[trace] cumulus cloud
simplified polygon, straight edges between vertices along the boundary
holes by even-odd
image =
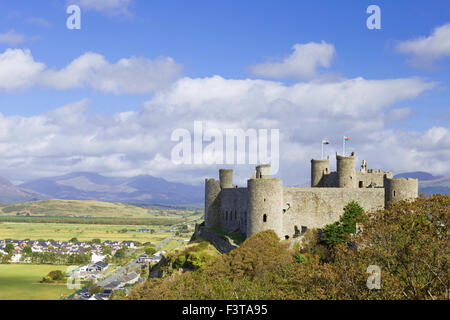
[[[295,44],[293,47],[294,52],[289,56],[278,62],[267,62],[260,64],[251,67],[251,70],[255,75],[265,77],[278,79],[287,78],[291,78],[310,79],[316,76],[318,67],[330,67],[332,60],[335,54],[335,49],[333,45],[323,41],[320,43],[311,42],[306,44]]]
[[[26,36],[22,34],[16,32],[16,31],[12,29],[7,32],[3,33],[0,33],[0,43],[9,45],[14,46],[24,42],[26,40]]]
[[[35,61],[29,50],[13,49],[7,49],[4,53],[0,54],[0,89],[9,90],[27,87],[33,85],[45,68],[44,64]]]
[[[426,37],[421,37],[416,39],[400,42],[396,47],[397,52],[413,56],[410,61],[414,66],[428,66],[439,60],[450,57],[450,22],[444,25],[434,29],[430,36]]]
[[[26,180],[32,177],[62,174],[73,171],[93,171],[112,176],[129,176],[141,174],[150,174],[174,180],[201,184],[204,178],[217,175],[216,169],[224,165],[176,165],[171,160],[171,152],[176,143],[170,140],[174,129],[187,129],[193,134],[193,121],[203,121],[205,128],[214,128],[224,132],[226,128],[257,129],[280,129],[280,171],[278,175],[288,184],[297,184],[309,178],[309,162],[312,157],[320,157],[320,140],[326,136],[331,143],[326,152],[331,154],[340,149],[343,133],[353,138],[347,151],[356,150],[359,160],[368,159],[370,167],[388,169],[396,171],[425,170],[438,174],[448,173],[447,165],[450,160],[450,129],[443,127],[435,127],[421,133],[399,129],[389,129],[386,118],[395,103],[411,99],[433,88],[433,83],[417,78],[393,79],[386,80],[346,79],[332,83],[304,82],[288,85],[273,81],[225,79],[219,76],[204,78],[183,78],[164,90],[157,91],[152,98],[135,111],[120,112],[109,116],[89,113],[90,102],[85,99],[46,113],[30,117],[8,116],[0,115],[0,154],[0,174],[18,180]],[[235,181],[242,186],[254,168],[250,166],[237,166]],[[398,111],[404,115],[407,111]]]
[[[77,0],[75,1],[67,1],[71,4],[75,4],[80,5],[81,9],[92,10],[97,11],[104,14],[112,16],[124,15],[126,16],[130,15],[130,10],[129,12],[130,7],[134,0]]]
[[[0,89],[6,89],[10,90],[21,87],[38,85],[61,90],[81,88],[91,88],[98,91],[117,94],[143,94],[163,88],[179,77],[182,67],[169,57],[160,57],[152,60],[144,57],[134,57],[121,59],[116,63],[109,63],[103,55],[89,52],[76,59],[60,70],[48,69],[45,64],[35,61],[29,50],[18,49],[14,50],[8,49],[0,57]]]

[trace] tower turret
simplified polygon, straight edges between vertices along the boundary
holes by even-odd
[[[214,179],[206,179],[205,182],[205,226],[209,228],[216,228],[221,227],[220,208],[220,193],[221,191],[220,182]]]
[[[256,167],[256,176],[254,177],[261,179],[270,179],[271,177],[271,166],[267,164],[263,165],[260,165]]]
[[[356,180],[355,175],[356,177],[355,166],[355,153],[354,152],[348,157],[344,156],[340,156],[336,153],[337,166],[338,182],[338,187],[343,188],[356,188]]]
[[[418,197],[418,179],[414,179],[410,178],[407,179],[403,178],[385,178],[384,184],[385,190],[385,205],[387,206],[389,203],[401,201],[403,200],[414,199]]]
[[[233,170],[231,169],[220,169],[219,172],[220,187],[223,189],[226,188],[233,188]]]
[[[260,178],[256,178],[248,179],[248,192],[249,196],[248,203],[248,209],[249,213],[247,217],[247,237],[264,230],[274,230],[281,239],[282,233],[283,219],[282,214],[283,188],[282,181],[278,179],[268,178]]]
[[[324,175],[329,173],[330,169],[329,168],[329,157],[326,159],[319,160],[313,159],[311,161],[311,187],[323,187],[323,179]]]

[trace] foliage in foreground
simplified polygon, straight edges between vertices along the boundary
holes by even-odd
[[[136,287],[130,294],[129,299],[449,299],[449,237],[448,230],[450,211],[450,196],[435,195],[429,198],[422,197],[413,202],[399,202],[382,211],[369,214],[363,222],[363,232],[351,238],[354,245],[352,249],[345,243],[329,246],[317,244],[317,232],[310,232],[301,248],[290,248],[287,242],[279,240],[274,231],[264,231],[249,238],[238,248],[225,255],[221,256],[195,272],[177,274],[161,279],[151,279]],[[381,270],[381,290],[371,290],[367,289],[367,268],[371,265],[379,266]],[[325,253],[330,259],[320,259]]]

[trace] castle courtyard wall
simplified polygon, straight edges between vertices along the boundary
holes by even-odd
[[[283,193],[283,202],[286,211],[283,214],[283,226],[284,236],[293,237],[296,231],[300,231],[313,228],[321,228],[338,220],[343,213],[343,209],[349,202],[353,200],[357,202],[367,211],[382,209],[385,205],[385,188],[363,188],[359,189],[331,188],[309,188],[285,187]]]

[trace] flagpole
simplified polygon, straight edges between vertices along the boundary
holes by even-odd
[[[321,159],[323,159],[323,154],[324,144],[324,140],[322,140],[322,145],[321,143],[322,147],[322,154]]]
[[[345,136],[343,136],[343,156],[345,156]]]

